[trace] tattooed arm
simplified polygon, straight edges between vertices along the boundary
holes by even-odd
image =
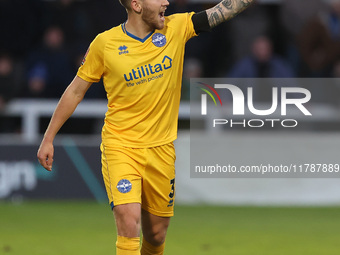
[[[218,25],[223,22],[228,20],[234,17],[241,12],[247,8],[254,0],[222,0],[220,3],[213,7],[207,10],[206,11],[210,28],[212,28]]]

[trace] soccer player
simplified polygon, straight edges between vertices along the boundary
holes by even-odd
[[[128,18],[126,22],[98,35],[91,44],[75,78],[64,92],[52,117],[37,154],[40,163],[48,170],[52,171],[53,153],[53,140],[61,127],[74,111],[93,82],[98,82],[102,77],[108,100],[108,107],[102,132],[102,172],[110,204],[114,213],[118,235],[116,243],[116,255],[163,254],[167,229],[173,212],[175,193],[175,153],[173,142],[177,136],[177,126],[185,43],[191,38],[233,17],[250,5],[253,0],[224,0],[212,8],[199,13],[188,13],[176,14],[166,17],[165,12],[169,4],[168,0],[120,0],[127,12]],[[140,228],[143,234],[142,248],[139,248],[140,237]]]

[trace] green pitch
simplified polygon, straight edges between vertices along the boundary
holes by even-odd
[[[340,208],[333,207],[327,208],[247,207],[214,207],[208,206],[192,207],[176,206],[175,215],[169,228],[165,255],[340,255]],[[113,217],[108,205],[101,205],[91,202],[29,202],[19,206],[1,202],[0,207],[0,254],[20,255],[104,255],[115,254],[115,230]]]

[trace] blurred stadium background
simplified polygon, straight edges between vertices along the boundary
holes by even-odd
[[[50,1],[28,0],[0,0],[0,254],[52,254],[114,254],[115,231],[112,216],[107,203],[100,172],[100,132],[106,108],[105,94],[101,83],[93,85],[71,119],[65,124],[56,140],[54,171],[50,174],[39,166],[36,159],[36,152],[43,133],[59,97],[74,75],[89,44],[97,34],[125,21],[125,12],[116,0],[70,0]],[[258,0],[255,5],[235,19],[216,28],[213,33],[202,34],[197,38],[190,40],[187,46],[183,79],[182,104],[180,109],[179,136],[177,142],[176,215],[170,228],[166,254],[189,254],[277,255],[281,254],[304,255],[338,255],[340,250],[338,242],[340,235],[340,179],[191,179],[189,170],[190,132],[189,79],[194,77],[327,78],[340,78],[340,4],[338,0]],[[301,148],[300,156],[308,158],[308,142],[319,144],[318,153],[336,152],[340,141],[339,85],[323,87],[316,93],[318,98],[318,119],[304,124],[306,128],[289,138],[275,129],[277,144],[289,143],[292,148]],[[204,10],[216,2],[208,0],[171,0],[167,13]],[[231,143],[225,149],[227,155],[232,153],[234,143],[246,140],[249,134],[237,130],[230,134]],[[249,149],[256,151],[263,137],[256,134],[256,139]],[[277,154],[284,153],[282,148],[272,146]],[[270,139],[273,133],[269,132],[265,139]]]

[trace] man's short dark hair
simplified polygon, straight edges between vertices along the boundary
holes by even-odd
[[[128,10],[130,10],[131,9],[130,4],[131,0],[119,0],[120,4]]]

